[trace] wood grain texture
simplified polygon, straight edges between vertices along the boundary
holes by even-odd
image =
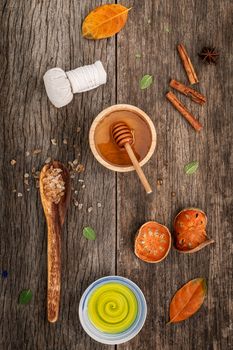
[[[121,5],[133,6],[126,26],[117,37],[95,42],[83,39],[80,34],[82,21],[92,8],[108,1],[40,0],[22,1],[2,0],[0,28],[0,110],[1,114],[0,143],[0,233],[0,269],[9,271],[8,279],[0,279],[0,350],[67,350],[110,349],[115,348],[97,343],[87,336],[81,328],[78,318],[78,303],[85,288],[98,277],[116,273],[132,279],[142,288],[148,302],[148,318],[140,335],[130,342],[116,347],[122,350],[171,350],[214,350],[231,348],[230,335],[232,324],[230,320],[232,284],[231,273],[232,195],[231,191],[232,167],[231,113],[232,99],[232,39],[231,20],[232,4],[230,0],[193,0],[123,1]],[[157,129],[158,143],[155,154],[143,169],[156,191],[151,195],[147,196],[134,173],[116,175],[98,164],[89,150],[88,133],[92,120],[103,109],[117,102],[134,104],[150,115]],[[81,211],[73,205],[69,209],[62,236],[62,285],[60,318],[56,324],[48,324],[46,317],[46,227],[38,192],[31,174],[33,166],[38,171],[48,156],[66,163],[78,157],[87,170],[78,177],[85,180],[85,189],[75,178],[73,182],[79,203],[84,203]],[[190,257],[173,251],[161,264],[151,266],[138,260],[133,253],[133,238],[138,228],[147,220],[155,220],[171,228],[173,218],[182,208],[193,205],[201,207],[208,215],[207,235],[217,242]],[[76,94],[71,104],[58,110],[51,105],[46,96],[42,78],[47,69],[57,66],[67,70],[92,62],[101,59],[108,73],[108,84],[85,94]],[[197,135],[165,98],[171,77],[187,84],[187,79],[175,47],[180,41],[184,44],[196,69],[200,83],[197,87],[207,98],[206,106],[201,107],[179,94],[181,100],[205,126]],[[208,298],[196,316],[180,324],[167,326],[170,301],[176,290],[189,280],[199,276],[208,279]],[[205,45],[213,45],[221,51],[219,66],[206,66],[200,62],[197,54]],[[28,306],[17,305],[20,290],[31,287],[34,299]],[[200,161],[200,169],[194,176],[186,176],[182,167],[191,160]],[[139,80],[145,74],[153,74],[155,83],[147,90],[139,90]],[[82,234],[82,227],[89,225],[97,231],[96,242],[86,241]],[[30,192],[25,191],[24,173],[30,173]],[[38,155],[26,154],[36,149],[43,150]],[[52,138],[57,139],[58,146],[51,145]],[[163,184],[157,187],[157,179],[163,179]],[[135,59],[135,53],[141,53],[141,59]],[[12,159],[16,160],[15,167],[9,163]],[[88,207],[93,207],[93,211],[88,214]],[[23,197],[16,197],[19,191]],[[103,205],[97,209],[97,202]],[[67,138],[67,145],[62,142]]]
[[[110,253],[115,251],[115,174],[108,171],[96,162],[89,149],[88,134],[92,120],[104,108],[115,103],[115,38],[106,41],[92,42],[82,39],[80,34],[82,20],[92,8],[98,5],[99,1],[64,1],[60,0],[42,1],[34,0],[27,2],[4,1],[1,17],[1,138],[1,229],[1,268],[9,271],[9,277],[5,280],[1,280],[1,315],[0,348],[5,350],[12,349],[44,349],[48,350],[101,349],[107,348],[88,337],[81,328],[78,317],[78,308],[81,295],[88,285],[101,276],[115,273],[115,257]],[[55,324],[48,324],[46,314],[46,288],[47,280],[46,243],[47,237],[45,221],[38,193],[34,183],[30,184],[31,192],[24,191],[24,173],[31,173],[32,166],[40,170],[48,156],[66,163],[78,158],[87,170],[78,177],[85,180],[85,190],[76,178],[72,186],[78,191],[77,200],[84,205],[81,211],[72,204],[69,208],[61,239],[62,261],[62,285],[59,321]],[[64,108],[58,110],[52,106],[46,95],[42,78],[47,69],[57,66],[67,70],[95,62],[97,59],[101,59],[108,73],[109,84],[84,94],[76,94],[71,104]],[[17,304],[18,294],[24,288],[30,288],[33,292],[33,299],[29,306],[23,307]],[[95,242],[87,241],[81,233],[84,226],[93,226],[99,239]],[[36,156],[25,156],[25,152],[42,149],[41,153]],[[17,193],[11,193],[14,188],[23,194],[23,198],[17,198]],[[13,168],[10,163],[11,158],[18,162]],[[54,137],[59,145],[53,146],[51,141]],[[93,211],[88,214],[88,207],[93,207]],[[102,208],[97,207],[98,202],[102,203]],[[77,127],[81,128],[80,133],[76,132]],[[62,143],[66,137],[67,145]]]
[[[117,60],[118,64],[117,77],[118,103],[126,102],[136,105],[150,115],[154,122],[158,135],[157,148],[154,155],[144,168],[150,182],[156,190],[151,196],[146,196],[137,178],[133,173],[118,175],[117,230],[118,265],[116,273],[130,278],[142,288],[149,305],[147,321],[139,336],[130,342],[119,346],[120,350],[149,349],[163,350],[198,349],[228,349],[233,345],[229,342],[232,325],[230,318],[230,302],[232,290],[230,271],[232,264],[231,228],[232,202],[231,181],[232,173],[231,136],[232,118],[230,110],[230,104],[232,100],[232,49],[230,28],[232,4],[228,1],[125,1],[126,6],[133,6],[126,29],[120,33],[117,39]],[[191,256],[185,256],[173,250],[164,261],[157,265],[146,264],[135,257],[132,250],[132,241],[137,230],[146,220],[155,220],[172,228],[172,220],[181,209],[190,206],[196,206],[204,210],[208,217],[207,231],[209,236],[215,239],[216,243]],[[198,106],[179,93],[179,97],[205,127],[198,135],[165,99],[165,94],[169,89],[169,82],[172,77],[188,85],[187,77],[179,58],[176,47],[180,41],[184,44],[189,54],[200,81],[197,87],[207,98],[207,104],[203,107]],[[170,301],[176,290],[189,280],[200,276],[207,279],[208,287],[208,296],[204,306],[194,317],[180,324],[166,326]],[[205,45],[215,45],[221,52],[219,66],[205,66],[200,62],[197,54]],[[148,90],[140,91],[138,82],[144,74],[154,75],[154,83]],[[183,169],[184,165],[193,160],[199,160],[200,170],[192,176],[187,176]],[[163,179],[163,184],[157,187],[157,179]],[[137,53],[141,54],[141,59],[134,58]],[[174,198],[172,192],[177,193]]]

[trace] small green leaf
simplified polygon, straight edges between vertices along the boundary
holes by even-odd
[[[144,75],[140,81],[140,85],[139,83],[141,89],[144,90],[142,89],[146,89],[152,84],[153,80],[153,77],[150,75]]]
[[[29,303],[31,301],[32,297],[32,291],[29,289],[21,291],[20,295],[19,296],[19,304],[20,304],[24,305]]]
[[[96,238],[96,234],[94,230],[90,227],[85,227],[83,230],[83,234],[87,239],[91,240],[95,240]]]
[[[135,58],[139,59],[140,57],[141,59],[141,54],[137,53],[136,55],[135,53]]]
[[[170,30],[167,26],[165,29],[165,32],[169,33],[170,31]]]
[[[197,170],[199,166],[199,165],[198,161],[193,161],[185,165],[184,169],[186,174],[190,175],[191,174],[195,173]]]

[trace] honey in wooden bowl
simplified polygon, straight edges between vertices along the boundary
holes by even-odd
[[[111,131],[112,126],[118,122],[123,121],[128,125],[132,132],[134,141],[132,145],[132,148],[137,158],[141,165],[145,164],[154,152],[156,141],[156,132],[153,124],[149,117],[141,110],[135,106],[127,105],[116,105],[110,107],[103,111],[97,116],[92,125],[90,131],[90,144],[93,154],[101,164],[112,170],[124,172],[134,170],[128,154],[124,148],[119,148],[115,141],[113,139]]]

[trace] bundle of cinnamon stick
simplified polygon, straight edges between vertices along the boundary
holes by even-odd
[[[200,131],[203,127],[202,125],[192,114],[181,102],[176,96],[175,94],[170,91],[166,94],[167,98],[180,113],[191,125],[196,131]],[[203,105],[206,101],[206,97],[194,89],[183,84],[173,79],[172,78],[169,85],[176,90],[188,97],[190,97],[193,102]],[[177,48],[185,70],[190,83],[191,84],[198,83],[198,79],[196,73],[189,57],[183,45],[179,44]]]

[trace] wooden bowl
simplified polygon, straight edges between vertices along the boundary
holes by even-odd
[[[102,135],[109,138],[109,144],[105,147],[114,146],[114,141],[111,137],[111,127],[113,112],[115,116],[118,114],[114,112],[124,112],[129,113],[129,112],[133,113],[132,116],[133,116],[132,121],[141,122],[145,125],[148,130],[148,134],[150,134],[150,137],[148,147],[144,152],[143,156],[139,161],[140,165],[142,166],[147,163],[153,154],[156,146],[156,139],[157,141],[156,131],[153,123],[149,117],[145,112],[138,108],[132,105],[124,104],[117,104],[119,105],[114,105],[107,108],[97,115],[92,124],[90,129],[89,136],[89,141],[91,150],[96,159],[104,166],[109,169],[114,171],[121,172],[127,172],[135,170],[133,166],[129,164],[125,165],[119,164],[115,164],[107,159],[101,152],[96,143],[96,136],[99,132],[100,128],[105,124],[105,127],[103,127],[103,134],[109,134],[107,135]],[[122,118],[119,113],[119,115],[115,121],[125,121],[127,124],[127,120],[124,119],[124,114]],[[144,132],[139,141],[142,143],[144,142],[143,138],[145,133]],[[136,148],[136,143],[140,136],[135,137],[135,146]],[[140,130],[135,130],[135,134],[137,131],[137,135],[140,135]],[[106,125],[110,123],[108,128]],[[117,151],[122,152],[122,149]],[[128,123],[129,127],[132,126]],[[109,118],[108,120],[105,118]]]

